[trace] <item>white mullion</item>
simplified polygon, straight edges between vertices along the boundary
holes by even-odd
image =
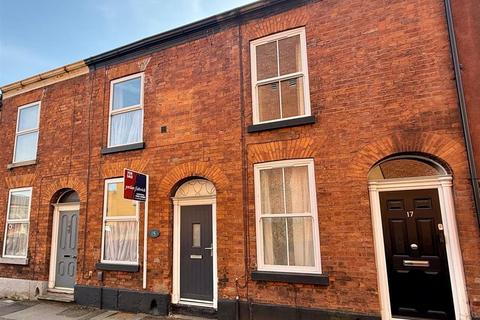
[[[276,81],[282,81],[290,79],[301,78],[299,77],[304,77],[304,73],[302,72],[294,72],[296,73],[292,73],[280,76],[264,79],[256,81],[256,85],[262,85],[275,82]]]
[[[17,137],[21,135],[24,135],[32,133],[37,132],[39,131],[38,126],[37,128],[24,130],[22,131],[17,132]]]
[[[262,217],[267,218],[271,218],[286,217],[290,217],[294,218],[299,217],[312,217],[312,214],[307,212],[308,213],[295,213],[277,214],[262,214]]]
[[[118,114],[127,113],[133,111],[140,110],[142,109],[142,105],[133,105],[135,106],[131,106],[119,109],[113,110],[112,109],[110,115],[113,116]]]

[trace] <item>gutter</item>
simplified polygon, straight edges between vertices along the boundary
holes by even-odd
[[[477,220],[480,227],[480,191],[477,174],[470,132],[465,98],[461,73],[461,68],[458,55],[458,52],[455,34],[453,18],[451,4],[451,0],[444,0],[448,31],[450,42],[450,48],[454,70],[457,93],[463,131],[467,154],[467,158],[469,166],[470,178],[473,190],[473,195]]]

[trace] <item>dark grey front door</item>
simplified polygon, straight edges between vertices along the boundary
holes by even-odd
[[[59,216],[59,223],[57,247],[56,275],[55,282],[55,287],[68,288],[73,288],[76,277],[77,253],[77,238],[78,216],[78,211],[60,211]]]
[[[194,206],[181,206],[181,213],[180,240],[180,298],[207,301],[213,301],[213,272],[212,209],[212,205],[198,205]]]

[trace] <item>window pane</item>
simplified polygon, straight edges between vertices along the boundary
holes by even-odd
[[[285,80],[281,82],[282,102],[282,112],[283,118],[286,118],[305,114],[304,102],[303,79],[302,77],[297,78]]]
[[[262,223],[263,227],[264,263],[270,265],[288,265],[287,256],[287,246],[286,223],[286,218],[263,218]]]
[[[192,225],[192,247],[201,247],[201,224],[197,223],[193,224]]]
[[[33,105],[33,106],[21,109],[19,113],[18,126],[17,132],[20,132],[25,130],[36,129],[38,126],[38,109],[39,111],[38,105]]]
[[[279,45],[280,67],[280,75],[284,75],[301,71],[301,63],[300,40],[300,36],[296,35],[285,39],[279,40],[278,45]]]
[[[285,168],[285,182],[286,212],[289,213],[307,213],[311,212],[310,207],[310,196],[309,191],[308,166],[302,166],[300,167],[291,167]]]
[[[31,192],[29,191],[16,191],[11,193],[9,213],[8,219],[28,219],[29,208]]]
[[[140,77],[117,83],[113,85],[113,101],[112,110],[115,110],[123,108],[140,104],[141,81]]]
[[[284,214],[285,212],[284,206],[283,185],[283,179],[282,168],[273,169],[263,170],[260,171],[261,189],[261,205],[263,214]]]
[[[278,76],[277,48],[277,42],[275,41],[273,42],[267,43],[256,47],[256,62],[257,80],[267,79]]]
[[[279,82],[275,82],[273,83],[266,84],[258,87],[259,118],[260,121],[265,121],[277,119],[281,118],[280,109],[279,86]]]
[[[288,230],[289,266],[315,266],[314,257],[312,218],[310,217],[299,217],[297,218],[287,218]]]
[[[35,160],[36,158],[37,149],[38,131],[36,132],[30,133],[17,136],[17,137],[14,162],[19,162],[31,160]]]
[[[110,146],[122,145],[134,143],[141,142],[142,120],[142,110],[137,110],[135,111],[127,112],[112,116],[111,121],[111,127]]]
[[[138,233],[138,226],[136,221],[110,221],[105,223],[104,232],[105,239],[104,240],[104,260],[114,261],[135,262],[137,261]]]
[[[136,202],[132,200],[125,199],[123,198],[124,186],[123,182],[118,182],[114,183],[108,183],[107,190],[107,216],[109,217],[136,216]]]
[[[27,256],[28,228],[28,223],[8,223],[7,226],[7,233],[5,247],[5,255],[16,256]]]

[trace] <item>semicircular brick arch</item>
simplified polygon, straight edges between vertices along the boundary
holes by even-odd
[[[217,190],[225,190],[229,184],[229,180],[225,174],[223,173],[221,169],[210,163],[204,162],[189,162],[177,166],[171,170],[169,172],[162,180],[159,185],[159,191],[163,194],[169,194],[174,186],[179,182],[189,177],[202,177],[212,182]]]
[[[78,194],[81,202],[86,201],[87,196],[87,192],[86,183],[82,180],[78,178],[74,177],[62,177],[49,182],[45,184],[42,188],[42,195],[41,199],[42,203],[47,204],[51,202],[52,198],[59,190],[64,189],[70,189],[75,190]]]
[[[248,147],[248,157],[250,162],[257,163],[279,160],[298,158],[308,158],[313,157],[315,153],[314,142],[313,138],[298,138],[300,139],[295,139],[262,143],[252,145]]]
[[[110,163],[106,163],[101,166],[101,174],[104,179],[111,178],[119,177],[123,176],[125,167],[126,168],[139,172],[143,172],[149,163],[149,159],[145,159],[141,159],[128,161],[118,161]]]
[[[447,164],[457,177],[468,177],[468,167],[464,145],[448,136],[432,133],[424,133],[422,134],[401,134],[384,137],[364,146],[359,150],[351,163],[349,175],[353,178],[366,179],[369,171],[377,162],[391,155],[401,153],[413,153],[417,152],[429,154]]]

